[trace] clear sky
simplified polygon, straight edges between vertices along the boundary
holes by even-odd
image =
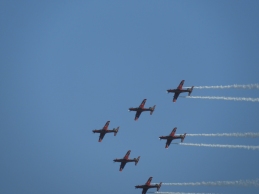
[[[259,65],[259,1],[242,1],[238,0],[218,1],[45,1],[9,1],[1,0],[0,5],[0,154],[0,194],[56,194],[109,193],[120,194],[141,193],[141,189],[135,191],[134,186],[145,183],[149,177],[153,175],[153,182],[187,182],[237,180],[253,180],[259,178],[259,151],[254,150],[195,147],[172,145],[165,150],[165,141],[159,141],[158,137],[169,134],[174,127],[178,128],[176,133],[211,133],[258,132],[259,125],[258,114],[259,103],[179,98],[176,103],[172,102],[173,94],[166,94],[166,90],[177,87],[181,80],[185,79],[185,86],[244,84],[258,83]],[[244,193],[258,193],[258,187],[184,187],[162,186],[160,192],[202,192],[239,194]],[[243,145],[259,145],[259,138],[201,137],[187,137],[184,143],[197,143]],[[259,97],[259,90],[228,89],[224,90],[202,90],[194,89],[192,96]],[[128,108],[138,106],[145,97],[147,99],[146,107],[156,105],[156,109],[152,116],[143,112],[138,121],[134,121],[134,112],[128,112]],[[91,130],[102,128],[107,120],[111,120],[109,128],[120,126],[120,130],[116,137],[108,133],[100,144],[98,141],[98,134],[93,134]],[[123,157],[128,150],[131,150],[130,158],[141,156],[137,166],[131,163],[127,164],[122,172],[119,172],[119,163],[113,163],[113,159]]]

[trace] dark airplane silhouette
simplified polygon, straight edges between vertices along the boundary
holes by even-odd
[[[140,155],[138,158],[130,159],[128,158],[130,154],[131,150],[129,150],[124,157],[125,158],[119,159],[117,159],[117,158],[112,161],[117,162],[121,162],[120,169],[120,171],[122,171],[124,167],[126,164],[126,163],[131,162],[135,162],[135,164],[136,166],[139,161],[140,157]]]
[[[166,139],[167,140],[165,148],[168,148],[172,141],[172,140],[177,139],[181,139],[181,142],[183,142],[186,135],[186,133],[184,133],[184,135],[175,136],[175,135],[177,128],[175,127],[169,135],[170,136],[162,136],[158,137],[161,139],[159,140],[164,139]]]
[[[147,190],[151,188],[157,188],[157,190],[158,192],[161,186],[162,182],[160,182],[160,184],[151,185],[150,183],[151,183],[153,177],[150,177],[146,183],[144,184],[146,185],[139,185],[135,186],[136,190],[138,188],[142,188],[143,190],[142,189],[142,194],[146,194]]]
[[[177,99],[180,94],[181,93],[186,92],[190,93],[187,95],[190,96],[193,90],[194,86],[190,87],[192,88],[182,89],[182,85],[183,86],[185,80],[182,80],[177,88],[178,89],[170,89],[166,91],[169,93],[175,93],[174,95],[173,102],[176,102]]]
[[[112,133],[113,131],[115,137],[119,130],[119,128],[118,126],[115,130],[115,128],[111,130],[108,130],[108,128],[110,121],[107,121],[105,125],[102,129],[98,130],[94,129],[96,130],[93,130],[93,133],[100,133],[99,140],[100,143],[104,137],[106,133]]]
[[[152,115],[152,114],[155,109],[155,106],[157,105],[152,106],[154,107],[144,108],[144,107],[146,100],[145,98],[140,105],[139,107],[135,108],[129,108],[129,111],[136,111],[135,120],[138,120],[139,117],[143,111],[150,111],[150,115]]]

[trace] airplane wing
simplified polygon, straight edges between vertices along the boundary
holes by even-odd
[[[135,120],[139,120],[138,119],[141,114],[141,111],[137,111],[135,116]]]
[[[142,194],[146,194],[146,193],[148,189],[149,188],[143,188],[142,193]]]
[[[177,128],[175,127],[170,134],[170,136],[174,137],[173,136],[175,135]]]
[[[145,102],[146,104],[146,99],[144,99],[140,105],[139,108],[144,108]]]
[[[172,139],[167,139],[166,146],[165,148],[168,148],[170,145],[172,141]]]
[[[105,133],[100,133],[99,140],[99,142],[101,142],[105,135]]]
[[[109,125],[110,121],[107,121],[103,128],[105,130],[107,130]]]
[[[177,88],[178,89],[180,89],[181,90],[185,80],[182,80]]]
[[[126,162],[121,162],[120,169],[120,171],[122,171],[126,164]]]
[[[176,102],[177,99],[180,94],[181,93],[177,93],[175,92],[173,100],[173,102]]]
[[[125,154],[124,159],[128,159],[128,158],[130,154],[131,150],[130,150]]]
[[[150,177],[146,183],[145,185],[150,185],[151,181],[152,181],[152,177]]]

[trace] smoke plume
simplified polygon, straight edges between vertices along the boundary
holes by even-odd
[[[244,101],[255,102],[259,102],[259,98],[252,98],[236,97],[224,97],[208,96],[185,96],[185,98],[192,98],[203,99],[218,100],[224,100],[239,101]]]
[[[178,192],[151,192],[149,193],[163,194],[216,194],[214,193],[192,193]]]
[[[215,86],[196,86],[193,88],[198,89],[227,89],[231,88],[238,89],[259,89],[259,84],[255,84],[241,85],[235,84],[233,85],[229,85],[221,86],[223,85]]]
[[[239,145],[231,145],[215,144],[206,144],[200,143],[202,144],[192,143],[173,143],[171,144],[176,144],[186,146],[191,146],[206,147],[222,148],[235,148],[242,149],[255,150],[259,150],[259,146],[255,146]]]
[[[259,133],[256,133],[249,132],[245,133],[219,133],[203,134],[205,133],[199,134],[186,134],[186,136],[191,136],[193,137],[197,136],[210,137],[242,137],[257,138],[259,137]]]
[[[236,186],[251,187],[251,186],[255,187],[259,187],[259,179],[254,179],[256,180],[247,180],[229,181],[215,181],[207,182],[203,181],[201,182],[197,182],[179,183],[162,183],[162,185],[169,186]]]

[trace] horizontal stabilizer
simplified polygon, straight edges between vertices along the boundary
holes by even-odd
[[[155,109],[156,105],[155,105],[151,108],[149,109],[151,109],[150,114],[151,115],[152,115]]]
[[[186,136],[186,134],[185,132],[182,138],[181,137],[181,142],[183,142]]]
[[[115,130],[114,135],[115,136],[116,136],[119,130],[119,128],[118,126]]]
[[[189,91],[188,97],[189,96],[190,96],[193,90],[194,86],[192,86]]]
[[[157,190],[158,192],[160,188],[162,184],[162,183],[161,181],[157,188]]]
[[[135,161],[135,165],[137,165],[138,161],[139,163],[140,155]]]

